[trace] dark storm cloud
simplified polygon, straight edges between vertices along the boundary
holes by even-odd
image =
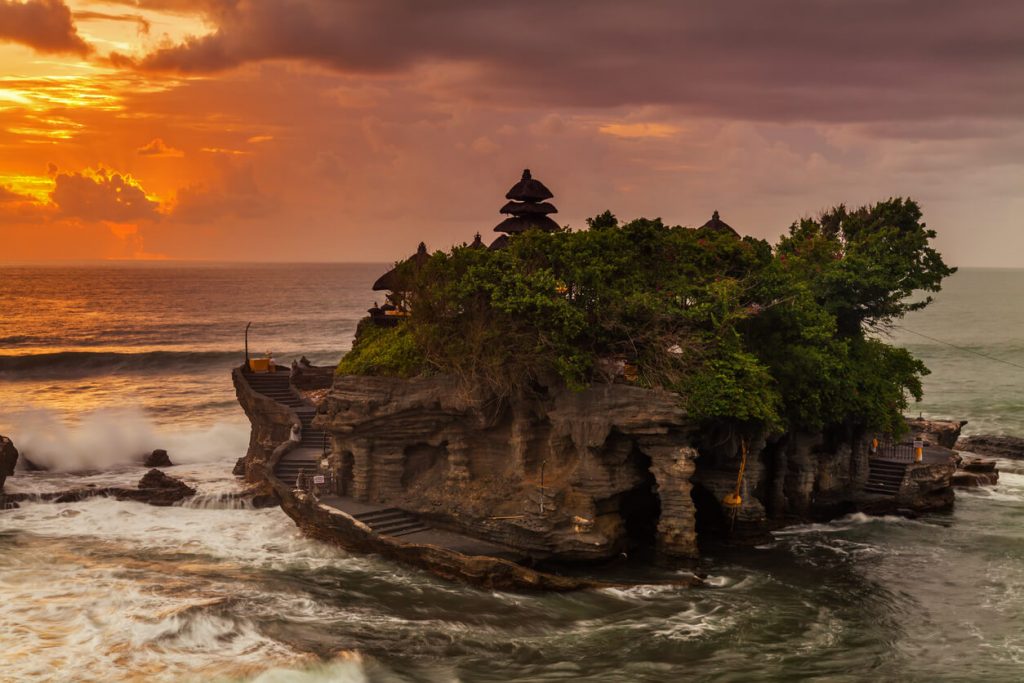
[[[87,54],[91,49],[77,33],[70,10],[62,0],[0,0],[0,41],[8,41],[23,44],[41,52]]]
[[[712,3],[688,1],[623,3],[619,0],[483,2],[475,0],[374,0],[180,0],[170,4],[203,12],[218,28],[211,34],[159,49],[138,61],[140,68],[191,73],[225,70],[253,60],[288,59],[313,61],[350,73],[395,73],[423,64],[469,66],[446,83],[456,94],[510,104],[609,107],[648,104],[670,106],[690,114],[766,120],[864,121],[931,118],[967,114],[986,117],[1010,117],[1024,113],[1024,43],[1024,4],[1015,0],[736,0]]]
[[[67,217],[98,221],[125,222],[158,218],[159,204],[146,196],[145,192],[131,177],[102,169],[92,173],[61,173],[56,176],[54,189],[51,194],[52,203],[59,208],[61,214]]]

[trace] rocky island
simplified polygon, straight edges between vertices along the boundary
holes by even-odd
[[[937,291],[948,273],[913,200],[894,199],[851,211],[841,205],[815,219],[801,219],[776,245],[740,235],[717,214],[696,230],[642,218],[622,225],[609,211],[590,220],[586,231],[561,230],[550,218],[552,193],[527,171],[507,195],[500,237],[488,248],[480,240],[431,255],[424,246],[377,281],[388,298],[360,323],[353,346],[332,375],[306,367],[244,365],[232,372],[238,398],[252,424],[252,441],[238,471],[270,488],[305,532],[352,549],[380,552],[442,574],[498,588],[574,588],[597,583],[564,571],[597,566],[625,556],[650,564],[677,566],[699,558],[704,542],[759,543],[777,526],[855,512],[908,513],[946,509],[953,504],[954,450],[961,424],[906,423],[902,415],[910,398],[920,398],[924,365],[905,350],[886,344],[877,332],[931,300],[910,295]],[[327,392],[315,402],[308,397],[316,388]]]

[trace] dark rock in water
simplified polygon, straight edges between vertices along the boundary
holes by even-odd
[[[12,441],[7,437],[0,435],[0,492],[2,492],[6,478],[13,475],[15,470],[15,466],[19,458],[19,454]]]
[[[246,457],[244,456],[239,458],[236,462],[232,471],[232,474],[236,476],[245,476],[246,472]]]
[[[987,459],[973,458],[964,458],[960,464],[959,468],[953,476],[952,482],[954,486],[966,488],[995,485],[998,481],[999,474],[996,467],[996,461]]]
[[[960,439],[956,445],[956,449],[984,455],[1012,459],[1024,459],[1024,438],[999,435],[976,435]]]
[[[150,469],[140,480],[138,485],[139,489],[188,489],[193,495],[196,491],[185,484],[179,479],[172,477],[157,469]]]
[[[251,500],[253,507],[257,509],[276,507],[280,505],[280,499],[274,495],[256,495]]]
[[[157,469],[152,469],[140,480],[138,489],[131,489],[116,487],[100,487],[90,486],[65,491],[41,494],[20,494],[0,495],[0,510],[17,507],[18,502],[27,501],[65,503],[72,503],[96,497],[110,497],[120,500],[134,501],[157,506],[170,506],[196,494],[196,490],[178,479],[169,476]]]
[[[143,465],[147,467],[169,467],[174,465],[169,458],[167,451],[163,449],[156,449],[146,456],[144,460]]]
[[[968,423],[966,420],[955,421],[935,420],[921,418],[907,419],[907,424],[914,439],[920,439],[926,442],[926,445],[935,445],[953,449],[959,438],[962,427]]]
[[[959,468],[970,472],[981,473],[991,473],[996,471],[996,460],[976,458],[964,459]]]

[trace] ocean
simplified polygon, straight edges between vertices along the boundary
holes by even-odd
[[[715,550],[701,562],[710,584],[701,590],[651,586],[560,595],[517,595],[477,590],[369,556],[351,554],[304,538],[280,509],[249,510],[228,495],[240,487],[229,471],[248,443],[248,423],[234,399],[229,369],[242,361],[247,322],[250,351],[286,363],[303,353],[316,364],[335,363],[350,346],[357,321],[375,301],[370,285],[387,264],[220,265],[127,263],[68,267],[0,266],[0,431],[51,472],[19,472],[6,483],[9,491],[48,491],[89,484],[134,484],[146,470],[133,463],[139,454],[164,447],[176,465],[167,471],[191,482],[204,494],[184,507],[159,508],[101,498],[70,504],[28,503],[0,514],[0,681],[411,681],[932,680],[1017,681],[1024,677],[1024,462],[1002,462],[999,486],[958,493],[955,511],[914,519],[854,515],[830,523],[789,527],[759,548]],[[1024,434],[1024,338],[1024,271],[964,269],[949,279],[931,308],[909,315],[891,334],[930,366],[925,401],[910,408],[915,415],[969,420],[964,433]]]

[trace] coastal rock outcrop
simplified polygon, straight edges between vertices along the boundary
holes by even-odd
[[[6,478],[13,475],[19,458],[19,454],[12,441],[7,437],[0,435],[0,494],[2,494],[3,489]]]
[[[950,420],[939,420],[920,418],[909,418],[907,422],[911,438],[923,440],[927,444],[940,446],[949,449],[956,449],[962,428],[967,424],[967,420],[954,421]]]
[[[969,488],[994,485],[998,482],[999,475],[995,460],[979,458],[964,458],[960,464],[952,479],[954,486]]]
[[[328,433],[328,488],[317,491],[372,505],[392,507],[410,512],[433,528],[455,532],[518,550],[539,566],[606,561],[626,553],[672,564],[697,558],[704,540],[747,543],[764,541],[771,529],[793,522],[828,519],[859,510],[881,514],[946,509],[952,504],[951,478],[956,466],[954,453],[938,445],[954,442],[962,422],[916,424],[930,445],[927,462],[906,464],[888,496],[866,489],[872,463],[872,434],[848,426],[818,433],[742,434],[728,424],[697,423],[686,412],[679,394],[620,382],[595,384],[583,390],[536,383],[529,394],[502,401],[475,393],[448,375],[425,377],[339,376],[319,403],[311,425]],[[242,462],[247,479],[266,479],[289,446],[289,435],[297,420],[293,409],[259,394],[236,369],[235,383],[240,402],[253,425],[249,450]]]
[[[1011,459],[1024,459],[1024,438],[1002,435],[974,435],[960,439],[956,444],[956,449],[981,455]]]

